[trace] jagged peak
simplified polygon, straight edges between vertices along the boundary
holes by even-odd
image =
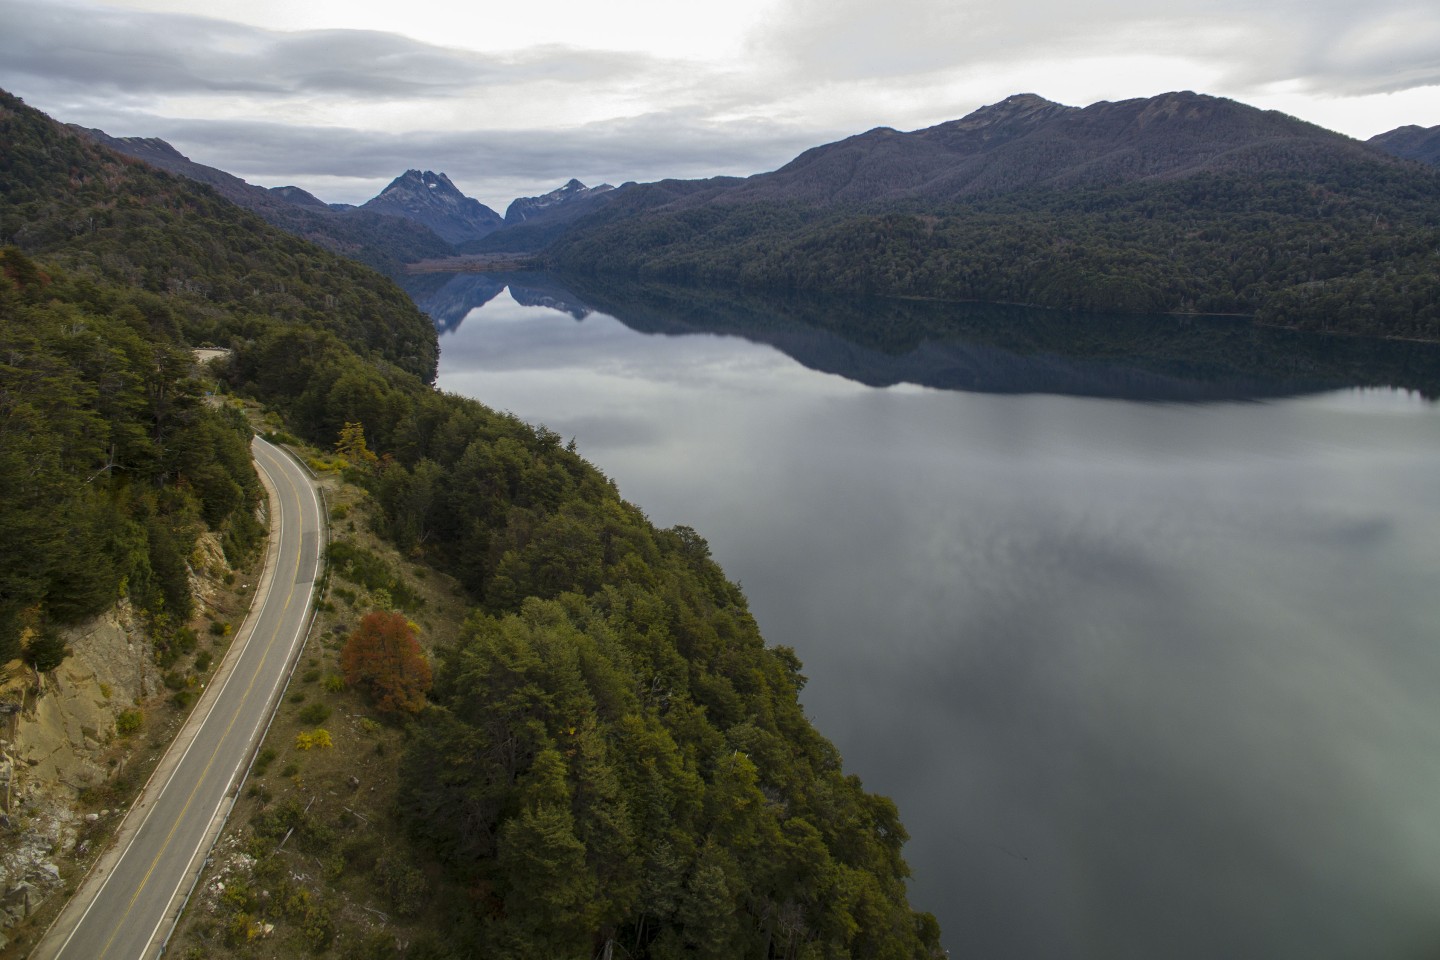
[[[411,189],[417,186],[422,186],[429,189],[444,188],[448,191],[461,194],[459,190],[445,173],[411,168],[406,170],[402,175],[397,177],[381,192],[381,196],[394,191],[403,191]]]

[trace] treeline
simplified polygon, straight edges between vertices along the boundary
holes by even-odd
[[[165,297],[61,274],[52,276],[14,248],[0,250],[0,544],[0,664],[23,652],[40,669],[52,669],[63,655],[54,630],[95,615],[126,595],[148,615],[162,665],[174,651],[192,608],[188,568],[198,535],[206,529],[219,533],[228,560],[246,560],[260,544],[264,532],[255,514],[262,492],[249,458],[249,426],[231,409],[207,405],[192,372],[194,358],[177,339],[178,320]]]
[[[720,282],[755,287],[1018,303],[1058,308],[1131,312],[1250,313],[1263,323],[1377,336],[1440,339],[1440,173],[1410,167],[1348,166],[1338,162],[1317,173],[1212,173],[1170,181],[1025,192],[927,208],[898,204],[841,207],[711,202],[620,216],[614,212],[581,222],[552,248],[551,259],[568,272],[608,273],[680,282]]]
[[[844,774],[836,750],[810,726],[796,697],[803,680],[793,652],[766,647],[737,587],[728,581],[693,530],[658,530],[554,433],[433,389],[434,332],[389,282],[278,233],[193,185],[149,172],[78,140],[11,98],[1,101],[0,231],[27,248],[7,257],[0,398],[3,541],[22,548],[4,567],[5,608],[21,621],[37,601],[54,620],[101,608],[121,588],[163,598],[156,609],[174,612],[191,521],[219,523],[237,537],[254,499],[253,475],[229,468],[243,459],[244,430],[204,404],[182,372],[180,344],[210,340],[234,348],[223,377],[279,412],[314,444],[369,450],[355,473],[382,506],[383,531],[413,557],[457,576],[476,602],[462,643],[441,653],[433,704],[414,721],[399,814],[417,853],[442,878],[429,902],[407,906],[445,918],[445,932],[410,948],[410,957],[927,957],[940,955],[935,920],[908,908],[900,849],[906,837],[893,805]],[[336,559],[357,576],[369,576],[361,554]]]

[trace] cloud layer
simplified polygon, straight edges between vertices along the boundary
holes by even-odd
[[[60,118],[123,135],[162,136],[193,157],[266,185],[293,181],[331,200],[361,200],[408,165],[445,170],[467,191],[493,205],[547,190],[574,175],[589,182],[752,173],[774,168],[808,146],[881,124],[911,128],[950,119],[1024,89],[1075,105],[1186,88],[1230,96],[1364,136],[1404,123],[1440,124],[1440,7],[1411,0],[1278,0],[1262,6],[1240,0],[1198,0],[1161,9],[1135,0],[1097,0],[1082,6],[1051,0],[1021,7],[964,0],[752,0],[723,31],[743,38],[730,55],[682,58],[674,46],[675,24],[647,36],[641,10],[615,9],[636,49],[592,48],[550,42],[543,32],[511,35],[502,50],[457,19],[446,45],[403,35],[412,13],[395,10],[395,29],[277,30],[204,15],[127,9],[130,4],[166,5],[166,0],[49,0],[42,4],[0,0],[0,84]],[[445,30],[447,10],[427,10],[430,36]],[[387,22],[383,7],[366,7],[360,24]],[[530,12],[531,31],[545,18]]]

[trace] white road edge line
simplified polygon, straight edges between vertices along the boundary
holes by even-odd
[[[124,850],[114,859],[112,867],[103,880],[73,928],[62,943],[54,955],[54,960],[60,960],[76,934],[80,929],[93,908],[107,888],[110,881],[117,873],[120,865],[130,854],[134,848],[134,841],[144,829],[156,809],[160,804],[160,800],[169,788],[173,780],[173,776],[161,788],[145,812],[143,817],[132,835]],[[244,657],[254,639],[261,611],[256,610],[255,615],[255,620],[252,624],[239,652],[235,657],[236,668]],[[190,750],[199,737],[198,728],[171,770],[171,775],[183,764]],[[276,525],[276,530],[273,538],[277,544],[283,536],[283,511],[277,510],[273,519]],[[238,671],[232,668],[227,675],[212,703],[222,699],[229,684]],[[164,758],[162,754],[161,762],[157,762],[156,769],[152,772],[145,785],[140,792],[139,797],[143,797],[151,782],[164,764]],[[305,486],[310,492],[312,500],[316,505],[318,514],[318,501],[315,496],[313,484],[306,482]],[[273,487],[275,482],[270,471],[263,466],[257,458],[254,462],[263,470],[270,479]],[[134,811],[133,804],[117,830],[117,834],[122,833],[124,829],[124,822]],[[254,438],[274,450],[274,446],[258,436]],[[319,572],[318,553],[314,570]],[[277,503],[279,499],[279,489],[275,486]],[[277,547],[275,560],[278,564],[279,556],[279,551]],[[278,452],[276,456],[285,456],[284,452]],[[313,598],[313,579],[310,595]],[[271,575],[273,581],[274,572],[272,568]],[[153,930],[150,938],[153,939]],[[302,531],[302,543],[303,541],[303,529]],[[307,605],[311,601],[307,600]]]
[[[174,902],[189,875],[189,868],[194,862],[195,858],[206,845],[206,838],[209,834],[209,829],[225,804],[232,786],[238,789],[238,784],[234,783],[235,778],[246,764],[250,752],[248,748],[241,756],[227,781],[227,786],[206,822],[207,827],[187,861],[187,869],[180,877],[166,902],[166,908],[159,921],[155,924],[145,942],[146,950],[154,940],[156,934],[164,924]],[[247,740],[251,747],[255,746],[255,738],[260,729],[262,721],[267,721],[278,705],[275,701],[276,692],[287,681],[291,670],[281,670],[266,697],[266,702],[270,704],[270,709],[258,715]],[[303,634],[307,632],[313,615],[307,614],[301,619],[290,641],[286,656],[287,661],[298,652],[297,646]],[[319,551],[317,550],[311,573],[310,588],[307,592],[304,607],[308,610],[313,601],[316,579],[320,568]],[[319,502],[315,495],[314,485],[306,481],[302,486],[309,492],[318,517],[321,513]],[[301,544],[303,545],[304,529],[301,521]],[[277,457],[283,458],[287,455],[283,451],[276,453]],[[266,440],[256,437],[261,442],[273,447]],[[291,477],[290,484],[294,489],[296,485]],[[303,559],[303,554],[296,561]],[[178,922],[178,916],[174,922]]]

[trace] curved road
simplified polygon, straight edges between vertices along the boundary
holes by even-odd
[[[251,449],[270,494],[272,525],[266,561],[252,610],[219,670],[121,826],[116,843],[97,862],[31,956],[48,960],[136,960],[154,956],[164,943],[233,802],[256,742],[264,729],[306,633],[322,546],[323,517],[314,487],[292,457],[257,437]]]

